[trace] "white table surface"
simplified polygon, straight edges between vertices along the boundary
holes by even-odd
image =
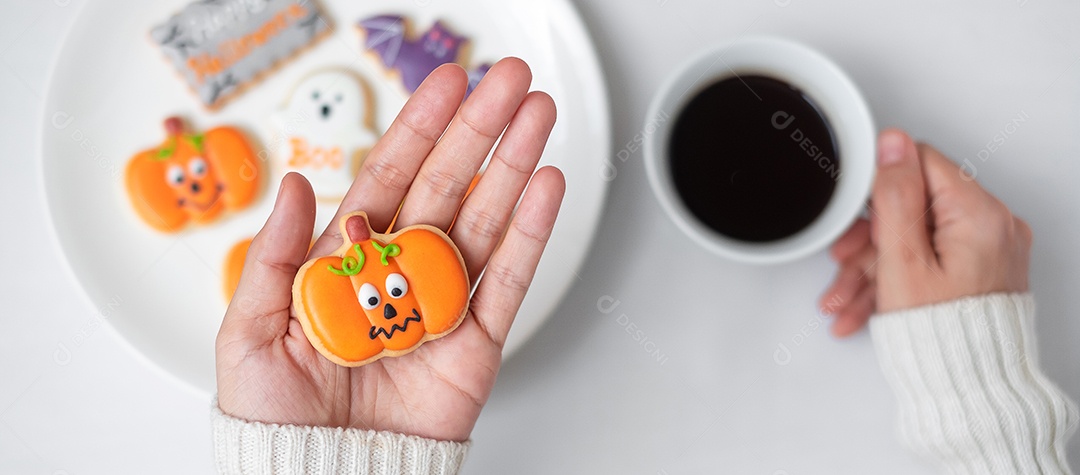
[[[507,364],[476,429],[466,473],[750,473],[782,475],[825,473],[926,473],[927,468],[910,457],[893,438],[894,404],[865,333],[839,342],[825,331],[813,304],[835,270],[823,253],[789,265],[767,268],[737,265],[705,253],[671,226],[648,190],[639,150],[619,162],[597,241],[575,287],[546,326]],[[1080,29],[1080,3],[1042,0],[860,2],[793,0],[726,2],[699,0],[577,0],[600,51],[612,94],[615,154],[640,131],[648,100],[670,69],[705,46],[747,34],[777,34],[803,41],[835,59],[864,91],[880,126],[902,126],[954,157],[976,161],[980,180],[1034,226],[1036,236],[1031,280],[1039,303],[1038,328],[1043,368],[1075,399],[1080,395],[1080,291],[1080,164]],[[36,144],[47,69],[83,0],[3,0],[0,5],[0,140],[5,172],[0,174],[3,328],[0,338],[0,472],[56,474],[133,473],[206,473],[212,470],[207,400],[182,388],[126,347],[69,280],[49,227],[41,189]],[[1014,118],[1019,124],[984,163],[975,158]],[[773,360],[780,343],[791,349],[791,360],[782,366]],[[1080,437],[1069,443],[1071,464],[1080,468]]]

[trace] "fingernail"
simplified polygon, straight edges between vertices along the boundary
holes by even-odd
[[[903,136],[897,133],[884,134],[879,138],[878,149],[879,164],[883,166],[889,166],[897,164],[901,162],[905,155],[906,142]]]

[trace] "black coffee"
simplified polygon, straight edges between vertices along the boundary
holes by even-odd
[[[671,172],[677,192],[687,207],[699,220],[720,233],[739,240],[758,242],[774,241],[793,235],[811,224],[822,212],[832,196],[840,175],[840,164],[836,146],[829,124],[810,99],[799,90],[784,82],[763,76],[741,76],[722,80],[704,89],[692,99],[677,118],[669,142]]]

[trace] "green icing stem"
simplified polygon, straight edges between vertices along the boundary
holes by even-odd
[[[400,255],[401,249],[399,245],[390,243],[384,247],[377,242],[373,240],[372,243],[376,251],[381,252],[380,260],[384,266],[388,266],[388,257],[396,257]]]
[[[170,158],[175,154],[177,147],[177,142],[175,137],[173,137],[168,146],[157,151],[155,158],[159,160],[164,160]],[[204,146],[204,135],[200,134],[193,135],[189,135],[184,137],[196,150],[200,154],[204,153],[203,144]]]
[[[196,135],[191,135],[187,137],[187,139],[197,151],[198,153],[202,154],[203,150],[204,136],[201,134],[194,134]]]
[[[342,276],[355,276],[360,272],[365,262],[365,256],[361,249],[360,244],[355,244],[353,248],[359,258],[347,255],[342,258],[342,269],[337,269],[332,265],[328,265],[328,270],[337,275]]]
[[[166,147],[158,150],[155,158],[158,160],[164,160],[172,157],[176,150],[176,142],[175,138],[170,140],[170,144]]]

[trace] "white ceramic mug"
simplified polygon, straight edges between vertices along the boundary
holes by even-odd
[[[778,38],[758,37],[743,39],[713,48],[697,56],[676,70],[662,86],[652,102],[646,120],[646,129],[653,132],[645,135],[644,152],[649,181],[663,208],[679,227],[698,243],[717,254],[742,262],[767,264],[791,261],[823,249],[843,233],[860,213],[870,192],[875,173],[876,131],[868,107],[856,86],[840,68],[823,55],[803,45]],[[747,242],[723,235],[700,221],[685,205],[674,186],[671,173],[668,141],[679,115],[688,102],[710,85],[737,75],[761,75],[781,80],[799,89],[812,99],[832,129],[839,153],[840,172],[832,198],[817,219],[801,231],[780,240],[767,242]]]

